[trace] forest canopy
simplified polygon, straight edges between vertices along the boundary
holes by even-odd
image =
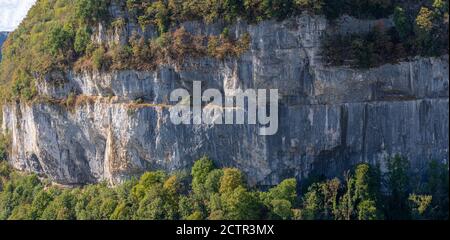
[[[141,177],[132,179],[112,188],[105,183],[94,184],[79,188],[63,188],[52,185],[47,179],[40,178],[36,175],[20,173],[10,168],[5,161],[0,162],[0,219],[18,220],[22,219],[47,220],[131,220],[148,219],[152,220],[173,219],[198,220],[204,219],[217,220],[246,220],[271,219],[294,220],[364,220],[387,219],[448,219],[448,203],[449,178],[448,163],[430,162],[423,181],[418,182],[413,176],[407,159],[400,156],[396,156],[387,160],[387,171],[383,174],[377,166],[366,164],[358,165],[338,178],[327,180],[322,176],[311,176],[299,184],[296,179],[287,179],[266,191],[261,191],[247,184],[245,175],[236,168],[216,168],[211,159],[204,157],[196,161],[190,172],[178,172],[170,175],[160,171],[146,172]]]

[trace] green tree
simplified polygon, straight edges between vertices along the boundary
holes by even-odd
[[[380,183],[381,183],[380,175],[378,170],[372,166],[368,164],[361,164],[356,167],[355,174],[355,193],[356,197],[362,201],[366,200],[370,200],[377,201],[381,193],[381,187]]]
[[[86,27],[82,27],[78,29],[75,36],[74,46],[74,50],[80,55],[85,53],[87,47],[90,42],[90,32],[88,28]]]
[[[262,0],[261,6],[266,17],[269,18],[283,19],[290,15],[292,12],[293,7],[293,3],[292,0]]]
[[[318,183],[314,183],[308,188],[308,192],[304,195],[303,202],[303,213],[302,213],[305,220],[315,220],[322,219],[323,208],[324,204],[323,196],[321,192],[321,185]]]
[[[8,220],[27,220],[32,219],[32,214],[31,205],[29,204],[21,204],[13,210]]]
[[[397,6],[394,11],[394,21],[396,29],[397,30],[399,34],[401,39],[406,39],[411,35],[412,29],[412,25],[408,19],[408,18],[403,8]]]
[[[212,170],[208,175],[205,181],[205,189],[209,196],[210,195],[214,193],[218,193],[220,188],[220,181],[224,174],[223,170],[219,169],[214,169],[216,170]]]
[[[162,171],[156,171],[154,172],[148,172],[143,174],[140,179],[138,183],[133,187],[131,191],[131,195],[134,199],[139,201],[140,200],[145,196],[148,191],[155,189],[162,189],[163,185],[167,178],[166,174]]]
[[[108,65],[105,48],[102,46],[97,47],[92,54],[92,63],[93,69],[98,70],[103,70],[107,69]]]
[[[2,191],[0,195],[0,220],[7,220],[11,214],[14,208],[14,204],[13,195],[14,187],[11,182],[7,182],[3,187]]]
[[[355,38],[351,43],[351,55],[353,62],[353,66],[360,68],[368,68],[372,67],[375,61],[374,60],[374,46],[373,42],[369,42],[362,38]]]
[[[146,194],[139,204],[139,207],[134,218],[144,220],[166,220],[171,219],[166,214],[165,208],[164,201],[160,193],[155,189],[150,189],[148,194]]]
[[[22,176],[13,171],[10,175],[10,182],[5,185],[3,193],[2,192],[0,199],[0,214],[2,219],[22,219],[27,218],[31,219],[32,215],[31,208],[31,204],[36,194],[41,191],[43,187],[38,177],[34,174]],[[23,212],[20,208],[23,208],[25,205],[26,207]]]
[[[158,30],[160,34],[166,33],[168,29],[170,24],[170,20],[169,9],[166,3],[166,1],[160,0],[154,2],[148,7],[146,11],[146,16],[143,18],[149,18],[153,20],[154,24],[158,25]],[[144,24],[145,26],[145,22],[144,20]]]
[[[338,219],[340,214],[339,209],[339,201],[338,203],[340,188],[341,188],[340,181],[337,179],[330,180],[318,183],[314,183],[309,187],[307,192],[304,196],[303,201],[303,205],[302,214],[303,218],[310,220],[318,219],[329,220],[334,219]]]
[[[104,183],[100,184],[92,185],[86,187],[79,192],[77,202],[75,208],[77,219],[82,220],[108,220],[112,214],[115,210],[118,202],[115,192],[111,189]]]
[[[345,175],[346,185],[346,190],[344,194],[340,199],[339,204],[339,214],[337,218],[341,220],[351,220],[355,219],[355,217],[357,209],[357,202],[355,185],[355,181],[353,177],[347,172]]]
[[[409,197],[409,199],[411,206],[412,213],[411,214],[413,219],[417,220],[421,220],[426,219],[430,216],[430,210],[433,197],[432,196],[411,194]]]
[[[427,33],[431,31],[433,27],[433,19],[434,15],[432,11],[428,8],[426,7],[422,7],[420,10],[418,15],[416,19],[416,24],[419,29]]]
[[[295,5],[300,9],[303,10],[311,11],[313,13],[321,13],[323,8],[325,4],[323,0],[294,0]]]
[[[124,202],[120,202],[114,210],[110,217],[110,220],[131,220],[133,219],[134,211],[133,206],[132,208],[131,204]]]
[[[0,162],[4,160],[7,160],[8,154],[10,147],[10,139],[8,135],[0,133]]]
[[[283,199],[276,199],[271,202],[271,205],[273,213],[281,219],[284,220],[288,220],[292,219],[293,215],[293,211],[291,202],[288,201]]]
[[[186,218],[186,220],[196,221],[199,220],[203,220],[202,213],[198,211],[195,211],[195,212],[191,214],[191,215]]]
[[[235,188],[230,188],[230,190],[225,192],[221,195],[221,201],[224,205],[223,209],[225,219],[230,220],[254,220],[259,219],[260,215],[261,204],[255,194],[248,191],[242,186],[238,186]]]
[[[75,3],[75,13],[78,18],[84,22],[90,23],[97,22],[104,20],[105,20],[108,15],[108,7],[111,1],[107,0],[76,0]]]
[[[297,194],[296,190],[297,186],[297,182],[296,179],[286,179],[278,185],[272,188],[267,192],[260,192],[260,198],[262,202],[269,211],[269,218],[279,218],[283,219],[292,217],[292,208],[295,204],[297,200]],[[289,211],[285,210],[288,205],[289,207]]]
[[[223,0],[224,12],[224,19],[229,22],[233,21],[236,18],[241,14],[241,9],[243,9],[243,1],[241,0]]]
[[[181,219],[186,220],[194,213],[195,209],[195,200],[193,199],[189,196],[180,196],[178,204],[179,213],[179,217],[180,215]]]
[[[31,206],[31,215],[32,215],[31,219],[35,220],[40,219],[43,214],[43,213],[48,206],[54,199],[54,198],[59,192],[54,189],[51,189],[47,190],[42,190],[38,192],[34,198],[32,203]]]
[[[76,196],[69,190],[64,190],[60,195],[56,196],[54,200],[50,203],[44,211],[41,217],[42,220],[75,220],[76,218],[75,208],[76,202]]]
[[[214,220],[218,220],[223,219],[223,211],[224,211],[221,195],[217,193],[215,193],[210,196],[210,198],[208,204],[209,218],[208,216],[209,219],[213,218]],[[219,215],[222,218],[218,219]]]
[[[358,215],[360,220],[373,220],[380,217],[379,208],[381,208],[379,202],[381,198],[381,175],[379,169],[372,166],[368,164],[361,164],[356,167],[355,173],[355,197],[358,210]],[[359,211],[365,211],[362,213]]]
[[[321,189],[323,197],[324,205],[323,210],[324,208],[324,218],[327,219],[337,219],[339,215],[339,208],[338,203],[339,193],[341,189],[341,183],[339,179],[335,178],[336,179],[329,180],[322,184]]]
[[[57,25],[50,31],[47,40],[45,44],[49,51],[53,56],[63,55],[63,52],[67,52],[68,49],[72,49],[72,40],[74,35],[73,33],[73,29],[68,25],[64,26]]]
[[[374,201],[370,200],[365,200],[358,204],[358,220],[376,220],[378,219],[377,215],[377,211],[376,204]]]
[[[207,157],[203,157],[195,162],[193,167],[192,168],[191,172],[192,178],[192,188],[193,192],[197,195],[197,198],[201,201],[203,201],[209,198],[207,189],[206,188],[205,184],[211,171],[213,171],[215,167],[213,161]]]
[[[388,205],[386,213],[385,213],[388,219],[408,219],[410,211],[409,208],[408,200],[410,188],[410,182],[409,175],[410,167],[408,159],[403,157],[399,155],[395,155],[397,156],[387,159],[387,174],[386,178],[387,182],[387,188],[389,193],[388,198]]]
[[[425,189],[426,194],[432,196],[432,209],[431,211],[434,219],[448,219],[449,207],[448,209],[449,203],[449,171],[448,162],[444,163],[437,161],[430,161],[427,172],[426,191]]]
[[[241,171],[237,169],[233,168],[227,168],[223,170],[223,175],[221,179],[221,183],[220,185],[219,192],[222,194],[231,192],[239,187],[243,186],[243,177]]]
[[[248,21],[257,22],[265,19],[264,12],[264,11],[262,8],[262,0],[243,0],[244,10],[245,8],[246,16]]]
[[[12,94],[18,99],[24,100],[27,101],[31,100],[37,95],[37,91],[36,87],[35,80],[28,72],[24,72],[19,70],[15,76],[15,81],[13,82],[12,89]]]
[[[417,36],[416,41],[417,47],[420,54],[428,56],[435,54],[434,47],[437,39],[436,38],[437,34],[434,33],[439,32],[434,30],[433,31],[434,27],[435,15],[432,10],[426,7],[422,7],[419,12],[416,18],[415,25],[415,31]]]
[[[283,181],[280,184],[275,187],[270,189],[267,193],[263,194],[263,199],[266,203],[270,203],[272,201],[276,199],[280,199],[289,201],[292,205],[296,202],[297,194],[296,190],[297,186],[297,182],[296,179],[287,179]]]

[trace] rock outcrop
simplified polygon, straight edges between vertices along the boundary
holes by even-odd
[[[11,133],[13,149],[10,161],[16,168],[44,174],[60,184],[82,184],[105,180],[116,183],[147,170],[161,169],[171,171],[189,168],[200,156],[208,155],[220,166],[238,167],[246,173],[250,183],[260,185],[273,185],[288,177],[296,177],[301,180],[313,173],[334,177],[358,162],[378,163],[384,168],[385,159],[392,154],[401,154],[409,158],[415,171],[420,172],[431,159],[448,160],[449,86],[448,56],[437,58],[417,58],[413,60],[366,70],[357,70],[344,67],[331,67],[323,64],[320,55],[320,37],[327,31],[365,31],[374,25],[375,21],[357,21],[347,17],[331,26],[323,17],[305,15],[280,22],[266,21],[254,26],[239,22],[230,28],[230,34],[237,36],[248,32],[252,39],[250,50],[239,58],[220,61],[207,58],[186,60],[183,66],[166,65],[153,72],[121,71],[111,72],[55,73],[37,86],[41,95],[61,98],[73,91],[80,94],[74,107],[69,108],[50,102],[17,103],[3,106],[3,129]],[[216,88],[224,92],[228,89],[280,89],[279,132],[273,136],[259,136],[257,125],[175,125],[170,122],[168,95],[176,88],[192,89],[192,81],[201,81],[204,88]],[[189,22],[182,25],[191,33],[220,33],[223,26]],[[123,32],[110,35],[100,30],[95,37],[100,41],[121,41],[129,35],[134,27],[130,25]],[[145,103],[134,103],[137,98],[145,99]],[[392,24],[387,18],[384,24]]]

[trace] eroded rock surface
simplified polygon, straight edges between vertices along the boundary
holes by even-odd
[[[172,171],[189,168],[197,158],[207,154],[220,166],[238,167],[246,173],[251,184],[273,185],[288,177],[296,177],[301,180],[313,173],[336,176],[352,165],[361,162],[380,163],[383,168],[386,157],[393,154],[403,154],[411,160],[414,170],[421,171],[431,159],[448,160],[448,91],[449,79],[448,56],[437,58],[419,58],[409,61],[367,70],[357,70],[344,67],[330,67],[322,64],[320,54],[320,37],[327,31],[364,31],[373,26],[374,22],[348,21],[330,26],[324,18],[304,15],[281,22],[267,21],[254,26],[241,22],[230,28],[230,33],[236,36],[249,32],[252,39],[250,50],[238,59],[221,61],[210,59],[187,59],[183,66],[162,66],[155,72],[124,71],[101,73],[56,73],[38,84],[39,93],[60,99],[72,92],[81,93],[82,99],[72,110],[54,103],[38,102],[31,104],[17,103],[3,107],[3,128],[11,133],[13,144],[12,164],[17,168],[45,174],[60,184],[81,184],[105,180],[116,183],[147,170],[162,169]],[[204,88],[216,88],[224,92],[228,89],[279,89],[281,97],[279,114],[280,128],[275,136],[258,136],[259,127],[251,125],[173,125],[167,108],[169,92],[177,88],[192,89],[192,81],[201,81]],[[183,25],[191,33],[221,33],[221,26],[190,22]],[[109,37],[99,30],[98,41],[121,41],[129,35],[134,26],[128,26],[127,31]],[[136,98],[144,99],[146,104],[132,104]]]

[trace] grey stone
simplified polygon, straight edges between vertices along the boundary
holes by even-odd
[[[449,79],[448,56],[437,58],[417,58],[413,60],[366,70],[358,70],[345,67],[329,67],[321,63],[320,38],[328,30],[348,31],[349,27],[348,18],[345,24],[330,26],[323,17],[304,15],[281,22],[267,21],[253,26],[240,21],[229,29],[231,34],[239,35],[249,31],[252,38],[251,49],[238,59],[217,60],[211,59],[187,59],[182,67],[166,65],[153,72],[124,71],[101,73],[55,73],[37,86],[40,94],[61,98],[74,91],[88,99],[71,110],[58,105],[46,103],[25,104],[21,103],[6,105],[3,109],[3,129],[11,133],[13,142],[12,163],[16,168],[41,173],[62,184],[82,184],[106,180],[114,184],[145,171],[159,169],[174,171],[190,167],[196,159],[208,154],[220,167],[237,167],[245,172],[251,184],[273,185],[288,177],[294,177],[301,180],[313,174],[322,174],[330,177],[340,175],[352,165],[362,162],[379,163],[384,170],[385,159],[392,154],[402,154],[408,157],[414,169],[421,171],[431,159],[448,160],[448,87]],[[191,91],[193,81],[202,81],[203,88],[217,88],[224,92],[228,89],[277,88],[281,94],[279,118],[281,127],[275,136],[258,136],[259,125],[172,125],[167,107],[169,93],[176,88],[185,88]],[[186,30],[195,33],[220,34],[222,24],[207,25],[197,22],[184,23]],[[136,98],[144,98],[148,104],[135,109],[132,103]],[[123,41],[103,33],[99,41]],[[364,31],[374,23],[357,23],[359,31]],[[127,35],[134,28],[130,25]]]

